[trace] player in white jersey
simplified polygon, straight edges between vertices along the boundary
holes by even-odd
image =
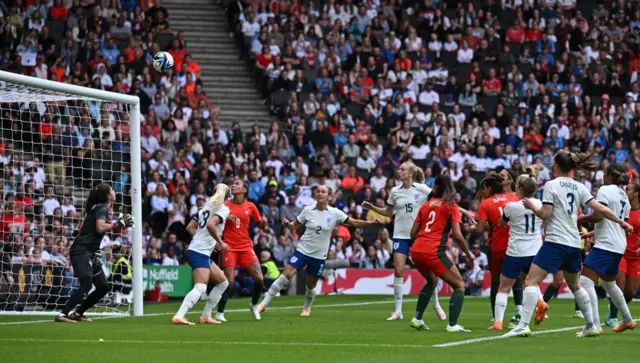
[[[395,215],[394,223],[393,240],[394,284],[394,292],[395,310],[387,320],[402,320],[403,286],[404,270],[412,242],[410,235],[413,224],[419,210],[426,200],[431,192],[431,188],[424,184],[425,177],[423,171],[411,162],[404,162],[397,170],[396,177],[402,184],[393,188],[389,194],[386,208],[380,208],[368,202],[363,202],[362,207],[366,209],[371,209],[380,214],[390,217]],[[437,290],[433,293],[433,306],[440,320],[446,320],[446,314],[439,304]]]
[[[579,218],[580,223],[595,223],[594,231],[586,234],[585,248],[589,253],[585,261],[580,279],[581,285],[587,292],[591,303],[594,324],[601,332],[598,307],[598,298],[595,287],[599,280],[601,285],[611,297],[611,301],[621,312],[623,319],[623,323],[613,328],[613,332],[622,332],[626,330],[635,328],[636,324],[631,315],[622,291],[616,284],[619,265],[626,248],[626,238],[625,231],[617,224],[607,219],[603,219],[601,214],[596,213],[584,215]],[[596,198],[598,202],[608,207],[613,213],[617,213],[620,219],[628,220],[631,207],[628,196],[623,187],[629,183],[631,177],[625,173],[625,168],[619,164],[610,164],[605,171],[604,178],[604,185],[599,188]],[[595,243],[589,252],[591,236],[595,236]]]
[[[187,325],[195,325],[184,318],[187,313],[200,299],[207,289],[207,283],[211,282],[216,284],[209,294],[204,310],[199,320],[200,324],[221,324],[211,317],[212,310],[218,303],[223,293],[229,285],[224,274],[217,265],[211,263],[210,256],[218,243],[223,250],[228,250],[228,246],[221,239],[225,222],[229,214],[229,209],[225,204],[230,194],[230,188],[226,185],[221,183],[216,186],[215,193],[198,213],[197,229],[186,253],[187,260],[193,271],[194,288],[186,295],[177,313],[172,319],[172,324]]]
[[[315,207],[305,207],[295,221],[282,220],[282,226],[296,231],[303,225],[306,229],[299,241],[297,249],[287,262],[283,272],[270,287],[263,300],[258,306],[258,312],[263,313],[272,299],[286,287],[293,276],[300,270],[306,269],[307,273],[305,300],[301,316],[309,316],[312,304],[316,295],[315,289],[318,279],[322,276],[325,260],[330,247],[331,234],[337,225],[344,225],[359,228],[375,224],[381,224],[380,220],[366,221],[351,218],[339,209],[329,206],[331,191],[328,186],[317,186],[316,197],[317,203]]]
[[[509,225],[509,239],[506,254],[501,269],[499,285],[496,297],[494,312],[495,319],[493,325],[487,330],[503,331],[503,322],[508,300],[508,296],[514,283],[520,276],[522,281],[529,270],[534,257],[542,245],[542,238],[540,230],[542,221],[524,207],[521,200],[527,198],[534,198],[537,191],[537,175],[542,168],[541,164],[525,166],[525,174],[519,176],[516,181],[516,195],[520,201],[507,203],[499,226]],[[543,203],[536,199],[530,200],[538,209]]]
[[[605,206],[596,201],[585,186],[569,177],[572,172],[579,169],[593,172],[599,165],[591,159],[590,154],[576,154],[562,149],[555,155],[553,169],[556,178],[546,183],[544,187],[542,206],[537,206],[529,199],[523,200],[523,204],[539,218],[547,222],[545,241],[535,257],[526,278],[522,316],[518,326],[504,336],[529,336],[531,332],[529,324],[539,298],[539,284],[549,274],[562,270],[569,288],[573,293],[577,303],[585,318],[585,326],[582,337],[599,336],[599,330],[594,326],[589,296],[585,289],[580,286],[580,272],[582,267],[581,254],[581,238],[577,227],[578,209],[585,205],[606,218],[619,224],[626,230],[634,229]],[[538,306],[538,316],[546,313],[544,307]]]

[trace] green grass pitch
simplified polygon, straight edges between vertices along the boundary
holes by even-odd
[[[192,326],[174,326],[170,324],[171,315],[177,310],[178,302],[145,306],[146,317],[98,319],[91,323],[59,324],[48,317],[0,316],[0,362],[38,363],[61,362],[67,363],[214,362],[347,362],[448,362],[488,362],[492,363],[545,362],[603,362],[613,359],[618,362],[637,361],[636,345],[640,337],[640,331],[631,331],[615,335],[608,327],[600,338],[579,339],[574,335],[582,321],[573,318],[573,300],[554,300],[550,302],[549,319],[541,325],[532,327],[535,335],[529,338],[489,339],[500,335],[486,330],[490,323],[489,299],[466,299],[460,323],[473,332],[465,334],[444,332],[445,322],[438,321],[430,305],[424,316],[430,331],[415,331],[408,326],[415,307],[415,298],[407,298],[404,305],[405,320],[392,322],[385,321],[392,311],[393,303],[389,297],[371,296],[318,296],[310,318],[299,317],[303,297],[283,297],[275,299],[259,322],[253,321],[246,299],[230,300],[226,316],[229,322],[222,325]],[[195,321],[204,304],[199,303],[188,317]],[[601,313],[606,312],[606,301],[600,301]],[[447,311],[448,299],[441,299],[442,305]],[[508,314],[512,312],[513,304],[510,298]],[[437,346],[455,342],[459,345]],[[632,313],[636,304],[631,303]]]

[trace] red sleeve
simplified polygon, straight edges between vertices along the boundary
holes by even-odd
[[[488,221],[487,204],[488,203],[484,203],[488,200],[486,200],[482,202],[481,203],[478,210],[477,217],[476,215],[477,220],[483,220]],[[459,209],[458,207],[458,211],[459,213]]]
[[[418,213],[414,222],[414,223],[418,223],[421,225],[423,221],[424,217],[424,216],[426,213],[428,203],[424,203],[426,204],[423,204]]]
[[[462,222],[462,218],[459,206],[456,204],[455,203],[451,209],[451,213],[452,221],[455,222],[460,223]]]
[[[251,219],[255,222],[258,222],[261,218],[261,217],[260,213],[255,205],[256,204],[251,203],[251,208],[250,215]]]

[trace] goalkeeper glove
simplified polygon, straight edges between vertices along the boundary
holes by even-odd
[[[129,214],[122,215],[124,214],[120,213],[115,223],[116,227],[120,229],[126,227],[130,227],[135,226],[135,221],[134,217]]]

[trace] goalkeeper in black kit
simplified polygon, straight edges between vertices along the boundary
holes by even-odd
[[[79,288],[71,295],[61,313],[56,316],[55,322],[91,321],[83,314],[109,292],[109,286],[100,261],[100,245],[105,233],[134,225],[135,221],[131,215],[120,215],[115,223],[109,223],[108,218],[108,212],[116,198],[114,190],[107,184],[100,184],[91,191],[85,205],[85,217],[81,228],[70,249],[70,257],[75,277],[79,280]],[[95,284],[95,290],[90,294],[88,293]]]

